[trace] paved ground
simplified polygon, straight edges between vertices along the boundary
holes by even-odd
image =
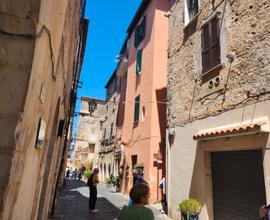
[[[99,211],[98,213],[92,214],[88,212],[88,205],[89,189],[83,181],[75,180],[68,179],[63,190],[57,195],[55,214],[51,219],[54,220],[90,220],[112,220],[116,219],[122,207],[127,204],[127,198],[119,193],[112,192],[112,190],[103,184],[99,184],[98,189],[98,198],[96,207]],[[167,219],[166,215],[161,214],[161,212],[152,206],[150,207],[154,212],[156,220],[160,220]]]

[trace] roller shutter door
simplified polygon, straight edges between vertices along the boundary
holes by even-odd
[[[258,208],[262,205],[266,203],[265,189],[263,171],[262,151],[258,150],[254,150],[250,151],[241,151],[219,152],[211,153],[212,165],[213,202],[214,204],[214,220],[254,220],[259,218],[258,213]]]

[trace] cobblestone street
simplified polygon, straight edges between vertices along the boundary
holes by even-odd
[[[128,199],[119,193],[111,192],[110,189],[103,184],[99,184],[98,189],[98,198],[96,207],[100,212],[93,214],[88,212],[88,207],[89,189],[83,181],[68,179],[66,182],[65,186],[62,190],[57,196],[55,214],[51,219],[54,220],[63,220],[61,219],[70,220],[84,220],[88,219],[95,220],[111,220],[116,219],[122,207],[127,204]],[[156,220],[169,219],[158,210],[152,206],[149,207],[153,210]]]

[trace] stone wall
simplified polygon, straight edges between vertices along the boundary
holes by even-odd
[[[1,1],[0,4],[0,81],[0,92],[1,96],[0,107],[0,137],[1,141],[0,146],[0,164],[1,168],[0,181],[0,211],[3,207],[3,198],[5,187],[8,182],[10,174],[12,153],[13,153],[15,146],[15,140],[14,135],[17,122],[20,118],[25,101],[34,52],[35,40],[24,35],[32,35],[36,33],[36,26],[34,22],[38,17],[39,11],[39,1],[14,1]],[[14,36],[11,34],[20,34],[20,36]]]
[[[269,11],[270,7],[270,2],[266,0],[257,1],[253,0],[233,0],[215,1],[201,0],[198,16],[186,27],[184,27],[184,1],[171,0],[171,9],[169,17],[169,23],[170,29],[169,33],[168,66],[168,127],[182,126],[195,120],[202,119],[209,116],[219,114],[230,109],[237,108],[241,106],[269,99],[269,85],[270,77],[269,73],[270,65],[270,35],[269,31],[270,27]],[[201,39],[201,26],[217,13],[219,13],[221,56],[221,65],[218,71],[202,76]],[[209,88],[209,82],[216,79],[218,77],[220,81],[219,85]]]
[[[91,163],[94,168],[98,159],[98,150],[100,147],[100,140],[102,137],[102,131],[100,125],[104,119],[106,114],[106,105],[105,101],[101,100],[96,100],[97,104],[97,107],[95,111],[89,115],[89,107],[88,102],[93,99],[86,97],[82,97],[81,101],[81,105],[80,112],[82,113],[79,119],[78,127],[75,140],[74,149],[73,168],[79,168],[86,163]],[[90,151],[89,144],[95,144],[93,151]],[[85,113],[86,115],[82,115]]]
[[[76,59],[77,40],[79,35],[81,1],[67,0],[61,1],[13,0],[8,2],[0,1],[0,51],[1,57],[0,70],[0,90],[2,97],[0,105],[0,135],[1,139],[0,150],[0,162],[2,166],[1,178],[0,197],[3,205],[0,210],[2,219],[48,219],[48,214],[51,210],[55,187],[62,155],[65,134],[61,138],[57,134],[59,121],[67,118],[70,91],[74,66]],[[39,148],[35,148],[39,118],[44,120],[46,125],[45,138]]]
[[[120,99],[120,95],[116,90],[107,101],[106,99],[106,118],[103,123],[102,128],[102,136],[101,140],[103,140],[100,147],[99,152],[100,153],[99,158],[99,168],[101,169],[100,176],[103,182],[110,174],[114,174],[114,150],[116,146],[116,132],[117,120],[118,108]],[[111,135],[111,126],[113,123],[113,129]],[[104,137],[105,128],[106,130],[106,134]]]

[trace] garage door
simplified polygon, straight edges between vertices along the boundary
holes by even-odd
[[[263,173],[262,155],[262,151],[258,150],[253,150],[251,151],[241,151],[219,152],[211,153],[212,165],[213,202],[214,204],[214,220],[254,220],[258,219],[258,208],[262,205],[266,203],[265,194],[265,189]]]

